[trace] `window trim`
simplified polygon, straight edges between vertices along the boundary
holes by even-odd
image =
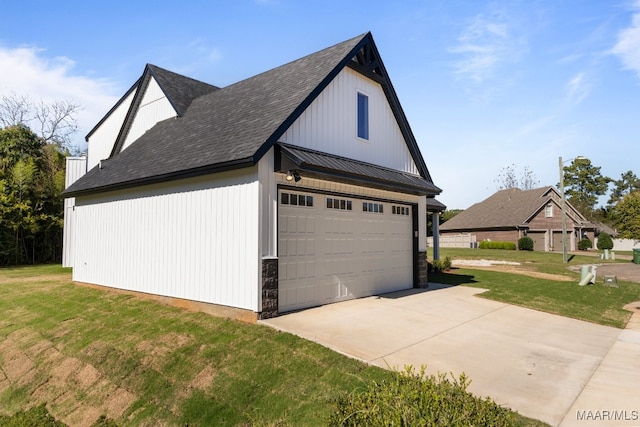
[[[369,102],[370,96],[363,91],[358,89],[356,92],[356,135],[358,139],[365,141],[370,141],[370,115]],[[361,99],[365,100],[364,105],[364,111],[361,110]],[[363,121],[361,129],[361,120]]]
[[[545,206],[545,218],[552,218],[554,217],[554,213],[553,204],[550,203]]]

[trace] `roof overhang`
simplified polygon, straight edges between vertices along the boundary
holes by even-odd
[[[303,178],[305,177],[335,181],[347,184],[362,186],[384,190],[431,197],[440,194],[442,190],[424,177],[371,164],[330,154],[282,143],[276,144],[275,172],[297,171]]]
[[[256,162],[251,158],[246,158],[202,167],[183,170],[157,175],[149,176],[145,176],[127,181],[110,183],[103,185],[96,185],[84,187],[77,181],[61,193],[65,197],[75,197],[126,189],[147,185],[155,184],[182,179],[190,178],[254,166]],[[102,164],[95,167],[87,174],[98,175],[103,172]],[[92,181],[100,182],[100,176],[93,176]],[[106,164],[108,169],[109,160],[104,160],[100,163]]]
[[[446,205],[445,205],[436,199],[432,197],[428,197],[427,200],[427,212],[444,212],[446,209]]]

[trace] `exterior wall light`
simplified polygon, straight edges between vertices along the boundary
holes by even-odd
[[[295,182],[299,182],[301,179],[301,177],[298,172],[294,170],[295,171],[287,171],[287,173],[286,178],[285,176],[286,181],[290,182],[293,180],[295,180]]]

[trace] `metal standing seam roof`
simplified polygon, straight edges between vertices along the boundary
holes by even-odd
[[[364,46],[374,46],[371,34],[367,33],[221,89],[208,85],[212,90],[190,101],[183,115],[159,122],[126,149],[113,154],[111,158],[101,162],[101,167],[95,167],[63,192],[67,197],[129,187],[253,165],[277,140],[313,100]],[[190,98],[207,87],[192,83],[196,81],[153,66],[148,66],[149,72],[155,76],[168,97],[173,97],[172,103],[182,110]],[[414,140],[409,140],[408,145],[419,165],[424,163]],[[431,181],[428,171],[424,165],[420,173]],[[191,92],[179,89],[185,84],[192,87]]]
[[[442,191],[428,180],[420,176],[372,164],[296,146],[290,144],[278,143],[282,153],[286,155],[299,169],[322,174],[338,176],[355,181],[365,182],[375,186],[424,195],[433,195],[438,194]]]
[[[427,211],[430,212],[441,212],[445,211],[447,207],[441,202],[434,198],[428,196],[427,201]]]

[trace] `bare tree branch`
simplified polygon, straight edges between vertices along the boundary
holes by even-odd
[[[518,188],[524,190],[534,189],[539,183],[539,181],[531,170],[526,165],[519,179],[517,176],[516,171],[516,165],[512,164],[503,168],[498,175],[498,176],[494,181],[496,184],[498,190],[501,190],[513,188]]]
[[[0,127],[7,127],[21,124],[28,126],[32,124],[37,128],[38,134],[44,141],[62,148],[70,148],[72,135],[77,131],[77,121],[75,117],[81,109],[79,105],[65,101],[56,101],[52,103],[46,103],[42,100],[36,104],[28,96],[20,96],[13,93],[9,95],[3,95],[0,99]]]
[[[47,142],[63,147],[67,147],[70,143],[70,137],[77,129],[77,122],[74,115],[80,110],[80,106],[64,101],[56,101],[51,104],[46,104],[42,101],[35,107],[35,117],[38,122],[40,129],[40,136]]]
[[[33,107],[31,100],[27,97],[18,95],[12,92],[10,95],[3,95],[0,99],[0,126],[5,127],[20,125],[26,125],[32,118],[31,114]]]

